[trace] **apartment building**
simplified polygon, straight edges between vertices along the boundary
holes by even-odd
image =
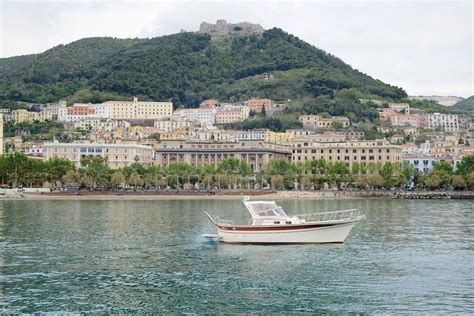
[[[262,112],[262,108],[265,108],[266,113],[270,113],[272,112],[273,102],[271,99],[252,99],[247,101],[247,105],[248,105],[250,111],[252,111],[256,113],[260,113]]]
[[[457,114],[445,114],[435,113],[433,114],[428,114],[427,117],[427,122],[428,126],[426,126],[430,129],[435,129],[439,127],[440,127],[445,131],[453,132],[454,131],[459,131],[459,118]]]
[[[82,120],[111,119],[111,109],[109,106],[100,104],[85,104],[77,103],[72,106],[65,108],[58,108],[58,121],[63,122],[78,122]]]
[[[130,127],[130,123],[126,121],[119,120],[103,119],[85,119],[74,123],[74,128],[89,129],[100,130],[106,132],[111,132],[117,128],[120,127]]]
[[[137,160],[143,165],[148,166],[153,164],[153,149],[149,146],[133,144],[111,144],[89,143],[45,143],[43,147],[44,149],[44,159],[47,160],[51,158],[57,157],[69,160],[75,163],[77,167],[81,167],[81,158],[92,156],[97,156],[105,158],[110,168],[120,168],[129,166]]]
[[[464,147],[459,145],[455,142],[447,141],[436,141],[431,144],[431,155],[437,158],[440,158],[444,156],[451,156],[455,157],[459,156],[459,155],[463,148]]]
[[[215,124],[227,124],[232,123],[241,122],[248,118],[250,110],[248,106],[237,106],[230,105],[226,106],[222,106],[216,109],[215,118]]]
[[[38,143],[34,144],[30,144],[30,146],[28,146],[24,152],[25,155],[29,158],[37,160],[43,160],[44,151],[43,146],[42,144]]]
[[[111,119],[128,119],[132,120],[141,119],[139,120],[148,119],[160,119],[171,116],[173,113],[173,106],[172,102],[160,102],[144,101],[140,101],[136,98],[134,98],[133,101],[107,101],[101,104],[111,107]]]
[[[421,123],[420,116],[416,114],[396,114],[391,116],[390,115],[390,119],[392,126],[410,126],[415,127],[417,128],[421,126]]]
[[[216,108],[188,108],[186,109],[182,109],[176,110],[173,114],[173,116],[177,116],[186,117],[190,120],[198,123],[202,126],[211,126],[215,124]]]
[[[292,133],[288,132],[277,132],[269,131],[266,135],[266,141],[270,142],[271,143],[285,144],[289,144],[294,140],[294,136]]]
[[[400,162],[402,157],[401,151],[401,147],[396,145],[391,144],[385,140],[374,140],[372,141],[355,141],[333,142],[324,143],[322,142],[300,141],[294,141],[292,153],[292,162],[301,162],[322,159],[331,162],[345,162],[350,168],[356,162],[365,164],[376,163],[393,163]]]
[[[197,126],[197,123],[194,121],[185,116],[173,116],[159,120],[154,121],[154,127],[158,129],[162,133],[167,133],[172,132],[178,129],[189,127]]]
[[[414,166],[417,171],[423,174],[430,173],[433,169],[434,171],[435,164],[439,161],[435,158],[430,156],[424,155],[420,155],[414,154],[416,155],[410,155],[402,158],[403,161],[407,161],[412,165]]]
[[[46,107],[43,109],[50,111],[52,114],[53,121],[58,119],[58,113],[59,109],[62,109],[67,107],[67,104],[65,100],[59,100],[58,102],[54,103],[48,103]]]
[[[269,130],[267,129],[245,130],[237,130],[211,129],[201,129],[200,128],[196,129],[188,130],[188,139],[196,141],[206,141],[229,142],[237,142],[250,140],[254,140],[267,141]]]
[[[237,134],[239,131],[232,130],[212,129],[202,129],[198,128],[194,129],[188,130],[188,135],[187,139],[193,141],[203,141],[224,142],[237,142]]]
[[[29,122],[38,121],[43,122],[47,120],[52,120],[52,114],[51,112],[47,110],[43,110],[39,112],[32,112],[28,111],[25,109],[18,109],[20,110],[15,110],[11,112],[11,120],[16,124],[24,122]]]
[[[340,116],[335,116],[326,118],[318,115],[300,115],[299,120],[303,125],[304,128],[315,129],[319,129],[330,128],[339,123],[342,127],[346,128],[350,126],[350,122],[349,118]]]
[[[291,155],[291,146],[274,144],[263,141],[247,141],[238,143],[216,142],[171,141],[162,141],[155,146],[156,158],[156,163],[161,166],[165,167],[172,163],[187,163],[194,166],[211,165],[217,167],[222,160],[232,157],[239,159],[248,163],[254,173],[259,173],[271,160],[284,159],[289,160]]]
[[[299,129],[295,129],[291,130],[287,130],[287,133],[291,133],[296,142],[302,140],[316,142],[342,142],[348,140],[356,140],[364,138],[364,132],[350,131],[329,131],[317,132],[309,130]]]
[[[189,139],[189,135],[188,135],[190,131],[188,127],[183,127],[172,131],[163,133],[160,134],[160,140],[167,141],[171,141],[184,140],[182,141]]]
[[[402,150],[402,156],[405,157],[416,155],[421,155],[425,156],[426,155],[430,155],[432,150],[431,149],[431,144],[428,140],[427,142],[423,143],[418,146],[417,144],[413,143],[412,142],[400,145]]]

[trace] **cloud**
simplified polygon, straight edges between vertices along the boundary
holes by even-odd
[[[473,21],[471,1],[349,1],[202,1],[181,0],[173,1],[74,1],[70,2],[54,1],[38,1],[22,2],[3,0],[0,7],[1,28],[0,51],[2,57],[40,52],[60,43],[67,43],[84,37],[99,36],[130,37],[152,37],[175,33],[183,29],[190,31],[198,30],[201,21],[213,22],[218,19],[225,19],[230,22],[247,21],[262,24],[264,28],[279,27],[322,49],[339,57],[357,69],[385,82],[401,86],[410,94],[432,94],[469,96],[473,94]]]

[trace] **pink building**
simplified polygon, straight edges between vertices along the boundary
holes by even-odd
[[[390,119],[392,126],[404,126],[408,125],[410,126],[417,127],[417,128],[421,126],[420,116],[416,114],[412,115],[408,114],[397,114],[390,116]]]
[[[391,118],[393,116],[398,114],[393,109],[389,108],[384,108],[379,114],[381,120],[387,120]]]

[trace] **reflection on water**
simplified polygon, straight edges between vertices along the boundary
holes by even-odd
[[[474,310],[474,233],[473,201],[340,200],[332,201],[287,200],[280,203],[291,214],[354,208],[362,210],[368,218],[355,227],[344,245],[325,245],[247,246],[210,243],[202,240],[200,234],[215,232],[202,212],[206,210],[217,216],[247,219],[248,215],[239,201],[191,200],[175,201],[118,201],[0,201],[0,312],[139,312],[185,312],[196,313],[211,312],[355,312],[398,313],[413,312],[436,313],[445,312],[468,313]]]

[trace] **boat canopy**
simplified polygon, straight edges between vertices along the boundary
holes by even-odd
[[[269,217],[288,218],[288,216],[283,209],[279,206],[273,201],[244,201],[247,208],[251,214],[253,218],[260,217]]]

